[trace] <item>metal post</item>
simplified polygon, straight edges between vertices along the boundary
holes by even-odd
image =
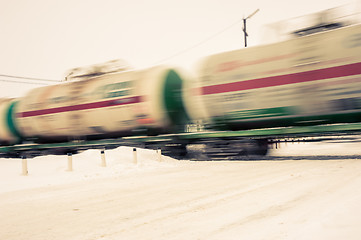
[[[69,153],[67,154],[68,158],[68,167],[67,171],[73,171],[72,160],[72,153]]]
[[[22,174],[23,176],[27,176],[28,174],[27,161],[26,156],[22,156]]]
[[[247,39],[248,35],[246,27],[246,23],[247,19],[249,19],[256,14],[259,10],[258,8],[257,10],[256,10],[251,14],[247,17],[245,18],[243,18],[243,25],[244,39],[245,47],[247,47]]]
[[[101,150],[101,165],[102,167],[106,167],[105,151],[106,150]]]
[[[134,164],[137,164],[137,152],[136,148],[133,148],[133,160]]]
[[[248,35],[246,31],[246,24],[247,18],[244,18],[243,21],[243,26],[244,38],[244,42],[246,48],[247,46],[247,39]]]

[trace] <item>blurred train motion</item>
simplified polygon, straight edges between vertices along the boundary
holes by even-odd
[[[200,72],[199,83],[201,87],[198,97],[198,101],[202,101],[207,114],[206,120],[210,120],[214,127],[229,130],[245,129],[265,127],[324,124],[340,122],[357,122],[361,120],[361,77],[361,28],[360,24],[351,25],[349,22],[335,22],[330,19],[329,11],[318,16],[318,22],[308,28],[298,29],[292,32],[293,38],[282,42],[218,54],[207,58]]]
[[[287,128],[295,126],[324,126],[341,123],[361,123],[361,26],[359,21],[354,22],[333,16],[331,11],[326,11],[312,16],[317,21],[311,25],[289,32],[290,40],[217,54],[204,59],[198,77],[192,77],[179,70],[162,66],[137,71],[124,68],[103,71],[99,70],[90,72],[73,71],[72,80],[61,84],[38,88],[31,91],[21,99],[0,99],[0,141],[2,145],[9,145],[25,141],[31,141],[39,143],[62,142],[136,136],[149,136],[162,135],[169,139],[160,141],[176,154],[186,154],[187,145],[199,142],[206,145],[208,153],[212,158],[221,152],[225,155],[236,155],[251,153],[267,154],[267,136],[252,138],[252,148],[242,134],[228,134],[232,131],[272,128]],[[219,131],[217,136],[210,138],[205,135],[196,135],[199,137],[186,137],[185,127],[194,122],[201,123],[202,127],[208,131]]]

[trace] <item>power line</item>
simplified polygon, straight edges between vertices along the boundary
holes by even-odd
[[[43,85],[49,85],[49,83],[32,82],[26,81],[12,80],[0,79],[0,81],[4,82],[15,83],[21,83],[28,84]]]
[[[214,38],[231,28],[237,24],[238,24],[244,20],[242,19],[240,20],[238,20],[230,25],[229,25],[216,33],[197,43],[174,54],[159,61],[155,64],[159,64],[164,62],[168,60],[178,56],[195,48]]]
[[[199,42],[172,55],[168,57],[164,58],[156,63],[154,65],[159,64],[178,56],[195,48],[207,42],[221,34],[236,25],[243,21],[243,19],[234,22],[221,30],[210,36]],[[4,74],[0,74],[0,77],[5,77],[22,79],[31,80],[43,81],[54,82],[61,82],[60,80],[46,79],[39,78],[35,78],[20,76],[8,75]],[[34,84],[40,84],[42,83],[33,83],[20,81],[12,80],[6,80],[0,79],[0,81],[11,82],[25,83]],[[46,85],[47,84],[42,84],[44,85]]]
[[[45,79],[41,78],[35,78],[20,76],[8,75],[4,74],[0,74],[0,77],[18,78],[19,79],[34,80],[41,81],[56,82],[60,82],[60,80]]]

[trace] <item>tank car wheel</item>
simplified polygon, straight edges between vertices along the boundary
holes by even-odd
[[[267,139],[259,139],[255,140],[251,139],[235,139],[231,140],[225,139],[217,139],[219,140],[214,140],[206,143],[206,149],[205,153],[207,157],[211,160],[223,160],[221,159],[230,160],[237,160],[245,156],[265,156],[268,151],[268,143]]]
[[[185,157],[186,156],[188,152],[187,151],[186,144],[168,144],[166,145],[165,145],[161,148],[162,152],[163,155],[172,157],[177,159],[181,159]]]
[[[268,140],[266,139],[258,139],[256,140],[251,140],[249,144],[246,149],[247,155],[265,156],[268,152]]]

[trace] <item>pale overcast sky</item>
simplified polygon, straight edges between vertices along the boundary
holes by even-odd
[[[260,31],[263,26],[273,22],[323,10],[350,3],[359,3],[361,0],[223,0],[30,0],[0,0],[0,27],[1,31],[0,44],[0,74],[59,80],[63,78],[66,71],[71,68],[103,62],[115,59],[123,59],[135,68],[142,68],[160,63],[174,64],[189,69],[204,56],[219,52],[243,48],[242,18],[250,14],[259,8],[261,10],[247,22],[249,47],[260,43]],[[0,97],[20,96],[30,89],[41,85],[18,83],[11,83],[4,81],[0,81]],[[1,76],[3,80],[9,79]]]

